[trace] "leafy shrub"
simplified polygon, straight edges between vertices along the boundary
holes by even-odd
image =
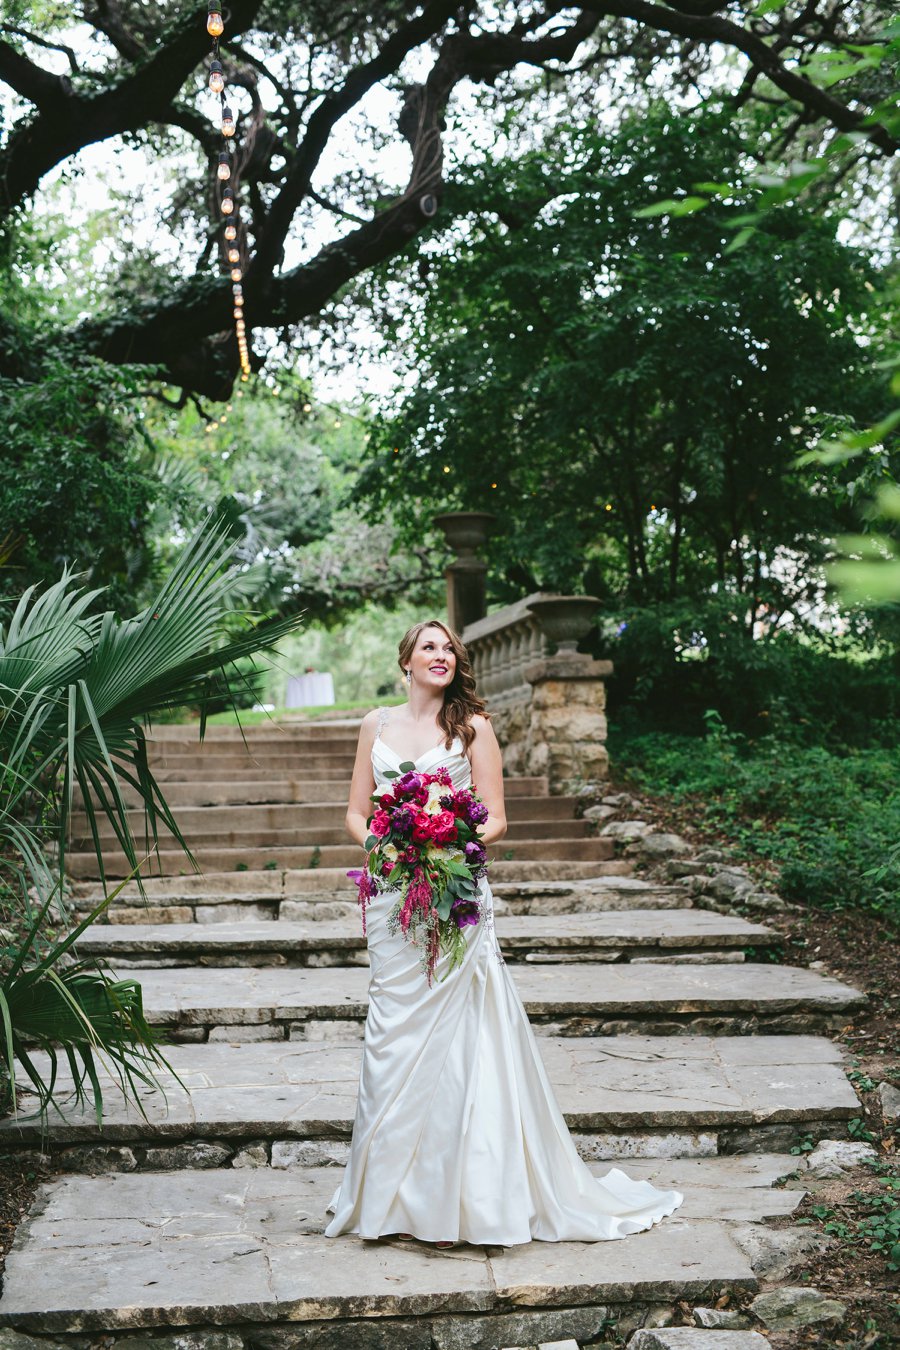
[[[806,744],[856,745],[877,744],[885,735],[884,723],[900,718],[900,651],[864,658],[859,643],[852,637],[817,641],[789,632],[751,641],[744,624],[736,618],[734,596],[713,597],[636,609],[615,624],[607,618],[592,641],[595,654],[613,658],[615,675],[609,686],[611,714],[627,729],[702,733],[706,709],[715,708],[728,726],[755,737],[773,734]]]
[[[885,745],[871,748],[789,745],[773,735],[754,741],[727,727],[717,712],[709,712],[705,737],[654,732],[630,736],[614,726],[609,737],[613,761],[642,787],[696,804],[702,820],[729,835],[743,852],[777,864],[779,891],[788,899],[830,909],[862,906],[900,919],[900,872],[893,864],[900,831],[900,743],[895,731]]]

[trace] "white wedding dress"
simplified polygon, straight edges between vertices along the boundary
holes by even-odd
[[[383,891],[366,908],[371,976],[358,1100],[348,1166],[327,1210],[334,1216],[324,1232],[331,1238],[347,1232],[371,1239],[404,1232],[426,1241],[459,1240],[484,1246],[546,1241],[618,1239],[648,1228],[682,1204],[684,1196],[676,1190],[662,1190],[615,1167],[596,1179],[577,1152],[549,1083],[530,1024],[494,935],[491,891],[486,878],[479,887],[485,918],[469,929],[466,959],[443,981],[448,958],[440,959],[429,989],[417,950],[399,933],[391,937],[385,925],[397,891]],[[421,772],[447,768],[457,789],[471,784],[471,768],[460,737],[448,751],[440,744],[414,762]],[[376,788],[390,787],[385,770],[397,770],[400,757],[377,736],[372,753]]]

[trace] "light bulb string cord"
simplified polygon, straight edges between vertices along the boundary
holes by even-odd
[[[225,234],[222,241],[221,261],[232,281],[233,317],[242,381],[248,380],[251,368],[244,310],[243,279],[243,261],[246,251],[246,237],[240,217],[233,178],[234,172],[232,165],[234,158],[230,143],[233,133],[226,132],[226,113],[228,109],[223,66],[220,57],[219,33],[212,33],[212,50],[210,61],[210,87],[213,88],[213,75],[218,76],[217,82],[222,86],[213,90],[219,97],[222,134],[222,150],[219,157],[219,168],[227,164],[229,172],[223,179],[217,169],[217,196],[224,220]],[[235,233],[233,240],[228,237],[229,228]],[[237,259],[230,256],[236,252]]]

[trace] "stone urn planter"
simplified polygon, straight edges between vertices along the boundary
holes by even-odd
[[[486,512],[472,512],[460,511],[438,514],[432,517],[435,524],[443,531],[449,547],[459,556],[467,556],[472,554],[487,540],[498,518],[494,514]]]
[[[578,641],[589,632],[594,618],[602,602],[599,598],[591,596],[546,595],[530,600],[528,608],[535,617],[546,637],[557,646],[557,656],[576,656]]]

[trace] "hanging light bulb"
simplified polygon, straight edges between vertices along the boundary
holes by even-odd
[[[224,91],[225,85],[222,63],[217,60],[211,60],[209,70],[209,89],[215,94],[220,94]]]
[[[221,130],[224,137],[229,138],[235,136],[235,123],[232,111],[227,105],[222,109],[222,117]]]
[[[242,309],[235,307],[233,310],[233,317],[236,319],[242,317]]]
[[[225,188],[222,195],[221,210],[224,215],[231,215],[234,211],[235,207],[233,190],[230,188]]]
[[[224,236],[227,241],[234,241],[237,237],[237,226],[233,223],[229,222],[226,226],[224,232]]]
[[[227,182],[231,176],[231,171],[228,153],[223,151],[219,154],[218,161],[217,176],[220,181]]]
[[[241,281],[242,277],[242,270],[238,267],[233,267],[230,274],[233,282],[237,282]]]
[[[216,38],[220,37],[224,30],[224,25],[219,0],[208,0],[208,9],[207,30],[210,36]]]
[[[236,264],[240,262],[240,250],[236,247],[231,247],[227,253],[227,258],[229,263]]]

